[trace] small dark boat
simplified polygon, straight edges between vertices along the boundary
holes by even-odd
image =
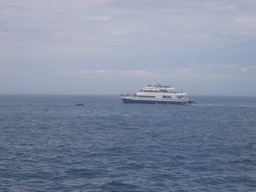
[[[86,106],[83,104],[77,104],[74,106]]]

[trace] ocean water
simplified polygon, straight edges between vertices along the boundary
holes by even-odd
[[[0,191],[256,191],[256,97],[194,97],[199,104],[192,106],[152,105],[142,104],[123,104],[118,96],[2,96],[0,98]],[[74,106],[81,102],[86,106]]]

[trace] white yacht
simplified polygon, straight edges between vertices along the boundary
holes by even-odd
[[[158,82],[152,85],[148,85],[147,87],[143,88],[138,92],[133,94],[121,95],[120,96],[123,102],[126,103],[136,103],[155,104],[176,104],[180,105],[191,104],[196,104],[195,100],[191,98],[186,97],[187,94],[182,91],[180,92],[176,91],[175,92],[173,87],[167,86],[163,86]]]

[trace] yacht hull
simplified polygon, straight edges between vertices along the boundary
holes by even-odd
[[[122,100],[123,102],[129,104],[130,102],[130,104],[134,103],[141,104],[162,104],[177,105],[184,105],[195,104],[195,101],[190,100],[188,101],[169,101],[153,100],[138,100],[132,99],[122,98]]]

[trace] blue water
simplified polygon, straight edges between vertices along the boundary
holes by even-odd
[[[199,104],[192,106],[150,105],[136,104],[123,104],[118,96],[0,96],[0,191],[256,191],[256,97],[194,97]],[[74,106],[82,102],[85,106]]]

